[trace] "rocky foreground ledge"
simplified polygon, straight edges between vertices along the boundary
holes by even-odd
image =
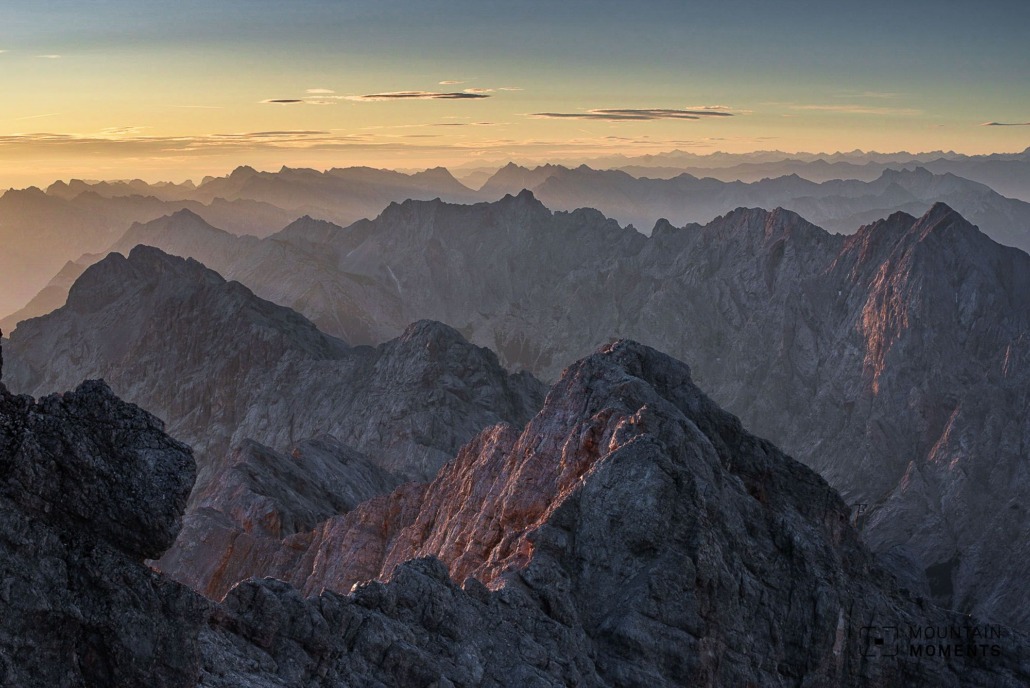
[[[189,448],[167,437],[156,418],[116,398],[102,382],[87,382],[73,392],[36,401],[0,390],[0,686],[648,686],[1023,686],[1030,683],[1026,638],[941,610],[901,589],[859,542],[843,502],[817,475],[749,433],[693,386],[687,366],[639,344],[618,341],[566,370],[539,414],[521,433],[506,425],[483,430],[429,485],[408,485],[322,525],[287,575],[314,596],[306,598],[290,583],[268,578],[241,582],[220,602],[212,602],[143,565],[166,549],[175,538],[196,470]]]

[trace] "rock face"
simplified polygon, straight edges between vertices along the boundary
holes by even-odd
[[[718,401],[828,479],[861,514],[860,523],[872,545],[909,569],[914,585],[929,586],[941,604],[1015,624],[1030,626],[1030,612],[1020,601],[1030,594],[1030,583],[1021,564],[1030,523],[1020,504],[1030,503],[1030,484],[1023,470],[1030,404],[1030,257],[994,243],[945,205],[936,205],[920,219],[898,212],[847,237],[829,234],[787,211],[737,210],[703,227],[660,224],[650,238],[620,227],[591,210],[552,214],[527,192],[495,203],[466,206],[415,202],[392,206],[374,221],[339,230],[296,231],[288,243],[309,254],[320,254],[335,301],[300,300],[301,284],[275,281],[276,299],[296,305],[317,320],[363,336],[387,337],[418,316],[439,319],[454,325],[472,341],[495,349],[506,365],[531,369],[547,378],[612,335],[631,337],[691,361],[696,377]],[[238,270],[253,279],[263,271],[304,273],[255,254],[238,256]]]
[[[1030,502],[1030,484],[1024,470],[1030,411],[1030,259],[1023,253],[997,245],[944,205],[935,206],[921,218],[899,213],[864,227],[850,237],[832,236],[788,211],[737,210],[703,227],[660,224],[649,239],[593,212],[551,213],[527,192],[489,205],[455,206],[439,202],[412,202],[391,206],[378,219],[336,230],[322,223],[302,223],[252,252],[222,251],[223,268],[269,298],[297,308],[329,330],[364,343],[397,335],[413,320],[426,317],[447,321],[472,342],[495,349],[504,365],[533,370],[549,379],[612,335],[631,337],[692,362],[695,377],[718,402],[828,479],[861,514],[859,523],[872,546],[908,571],[911,587],[929,587],[940,604],[1030,628],[1030,612],[1021,601],[1030,595],[1030,582],[1021,563],[1030,523],[1021,505]],[[320,426],[276,441],[254,438],[282,452],[304,437],[329,432],[375,459],[375,453],[337,430]],[[68,385],[91,373],[68,359]],[[38,368],[50,360],[49,345],[35,346]],[[455,448],[487,423],[481,424],[451,446]]]
[[[220,604],[207,601],[141,564],[173,537],[194,472],[188,448],[164,436],[153,417],[116,399],[101,382],[38,403],[0,391],[0,561],[5,570],[0,601],[0,665],[5,685],[215,686],[744,686],[1022,686],[1030,677],[1021,660],[1027,638],[1000,628],[988,656],[915,657],[878,652],[865,627],[969,627],[976,620],[943,611],[900,590],[858,540],[844,503],[819,477],[744,429],[693,386],[686,366],[633,342],[617,342],[569,369],[524,432],[503,425],[484,431],[429,485],[411,486],[350,512],[374,511],[385,498],[400,507],[363,533],[375,559],[342,559],[310,573],[333,585],[373,571],[376,578],[346,595],[328,591],[306,599],[284,582],[268,579],[242,582]],[[440,557],[398,562],[427,552]]]
[[[348,309],[311,313],[323,323],[337,316],[340,328],[355,332],[374,321],[383,337],[413,317],[433,317],[449,322],[475,342],[494,348],[508,366],[528,368],[548,377],[613,334],[636,338],[691,360],[697,379],[711,389],[714,398],[827,478],[855,508],[870,543],[905,565],[944,605],[1017,624],[1030,624],[1023,600],[1030,590],[1020,559],[1030,538],[1030,523],[1019,506],[1030,501],[1030,483],[1022,473],[1027,432],[1030,342],[1030,260],[1025,253],[996,245],[948,207],[938,204],[920,218],[898,212],[847,237],[829,235],[788,211],[737,210],[702,227],[659,226],[650,239],[620,227],[591,211],[551,214],[528,193],[493,204],[464,207],[435,203],[393,205],[376,220],[336,232],[315,231],[303,250],[328,254]],[[260,274],[260,268],[240,257],[248,275]]]
[[[231,586],[246,576],[238,573],[239,561],[257,552],[278,546],[282,539],[295,533],[307,531],[329,518],[349,512],[364,501],[389,492],[401,482],[398,477],[384,470],[331,436],[301,442],[288,456],[248,440],[231,451],[227,461],[193,493],[191,508],[184,519],[184,527],[174,547],[155,562],[155,566],[175,579],[212,598],[220,599]]]
[[[254,539],[279,538],[346,511],[374,495],[388,492],[405,478],[426,478],[481,429],[502,420],[523,425],[542,404],[543,387],[529,374],[507,375],[491,352],[468,344],[456,331],[428,320],[411,325],[400,338],[377,347],[353,348],[322,333],[300,315],[257,298],[239,283],[229,283],[199,264],[140,247],[125,258],[115,253],[87,270],[75,284],[66,307],[20,326],[8,349],[14,360],[8,382],[18,390],[38,394],[63,388],[79,376],[105,378],[116,390],[168,419],[170,428],[197,450],[199,473],[183,533],[158,565],[178,580],[210,593],[198,580],[230,575],[218,573]]]
[[[343,341],[323,334],[301,315],[258,298],[237,282],[228,282],[205,266],[141,246],[125,257],[114,253],[87,270],[73,287],[66,306],[47,316],[22,323],[7,348],[14,361],[7,383],[16,391],[38,395],[66,388],[82,377],[104,378],[116,392],[169,420],[169,430],[192,445],[200,458],[202,485],[231,447],[249,439],[283,452],[306,438],[329,434],[373,459],[379,466],[403,476],[427,478],[466,441],[482,428],[502,420],[522,424],[537,411],[544,388],[528,374],[507,375],[490,351],[469,345],[457,332],[439,323],[419,322],[407,327],[401,337],[378,347],[349,347]]]
[[[34,402],[26,397],[14,397],[0,386],[0,684],[12,686],[105,685],[185,686],[199,677],[199,654],[196,632],[204,605],[193,593],[151,572],[141,561],[158,555],[174,541],[195,473],[190,449],[166,436],[156,418],[117,399],[104,384],[85,383],[74,392]],[[183,634],[183,628],[193,627],[193,634]]]

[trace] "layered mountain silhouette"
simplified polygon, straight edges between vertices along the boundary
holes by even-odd
[[[172,563],[187,549],[192,563],[179,572],[171,562],[166,566],[184,580],[196,580],[203,562],[215,567],[235,539],[259,531],[281,536],[348,509],[369,497],[390,490],[405,478],[429,478],[464,443],[484,427],[500,421],[523,424],[542,404],[543,387],[527,373],[508,376],[493,353],[467,343],[458,333],[441,324],[425,321],[412,324],[400,337],[377,347],[352,347],[319,331],[301,315],[263,300],[238,283],[228,282],[195,261],[169,256],[154,248],[138,247],[127,258],[114,253],[86,270],[74,285],[64,308],[22,324],[7,348],[7,382],[15,389],[39,394],[67,388],[71,376],[103,378],[121,394],[156,411],[198,453],[198,482],[190,502],[186,532],[167,556]]]
[[[73,286],[66,305],[49,315],[24,322],[13,335],[8,349],[8,384],[13,388],[37,395],[70,387],[72,377],[104,378],[118,393],[168,419],[170,430],[191,444],[201,456],[221,456],[235,443],[248,438],[284,451],[300,440],[328,433],[362,451],[374,447],[379,465],[404,475],[428,477],[482,426],[501,420],[522,423],[539,407],[542,389],[529,374],[507,375],[492,352],[469,345],[453,330],[438,323],[420,322],[408,327],[401,337],[376,347],[353,347],[321,332],[302,315],[259,298],[241,284],[229,281],[195,261],[174,257],[150,247],[137,247],[126,257],[114,253],[87,269]],[[378,437],[390,437],[390,444],[375,444]],[[201,463],[201,483],[208,467]]]
[[[207,177],[199,184],[147,184],[138,180],[121,182],[57,182],[46,189],[10,190],[0,200],[0,236],[9,248],[0,262],[5,282],[0,298],[0,313],[7,321],[7,331],[24,317],[38,314],[39,303],[23,313],[18,313],[68,261],[80,262],[83,254],[106,253],[134,222],[145,223],[185,209],[231,234],[264,237],[305,216],[346,226],[361,219],[375,218],[390,202],[437,199],[460,203],[492,201],[528,188],[552,210],[594,209],[647,233],[662,217],[675,225],[706,221],[739,207],[788,208],[830,231],[849,233],[864,224],[900,211],[920,217],[934,202],[946,202],[1000,243],[1030,250],[1030,192],[1011,194],[995,178],[1016,179],[1030,168],[1024,154],[998,157],[928,156],[833,156],[802,161],[804,165],[875,165],[875,175],[842,168],[847,180],[799,171],[781,156],[762,163],[770,174],[744,182],[722,168],[686,173],[671,167],[649,179],[647,169],[625,171],[546,165],[530,169],[511,164],[497,170],[477,192],[461,184],[444,167],[411,174],[368,168],[346,168],[323,171],[287,168],[268,173],[241,166],[224,177]],[[991,172],[991,187],[961,176],[963,171],[1000,167],[1010,172]]]
[[[639,177],[673,178],[685,172],[700,178],[711,177],[724,181],[752,182],[795,174],[814,182],[848,179],[863,181],[872,181],[888,170],[911,170],[922,167],[938,175],[953,174],[990,187],[1002,195],[1030,202],[1030,147],[1022,152],[981,155],[967,155],[942,151],[922,153],[883,153],[856,151],[827,154],[791,154],[775,151],[738,154],[717,153],[709,155],[698,155],[682,151],[635,157],[616,156],[587,161],[594,169],[618,169]]]
[[[735,210],[704,227],[660,224],[649,239],[590,210],[551,213],[528,192],[490,204],[458,206],[435,201],[393,204],[376,219],[341,228],[307,219],[264,241],[243,240],[201,227],[213,240],[196,244],[198,256],[268,299],[294,307],[324,329],[355,343],[382,341],[402,333],[407,323],[426,318],[447,322],[472,342],[496,350],[502,364],[554,379],[564,367],[612,336],[631,337],[692,362],[694,377],[744,422],[823,475],[846,498],[867,541],[911,578],[906,584],[950,607],[1014,624],[1030,622],[1021,603],[1029,582],[1021,566],[1027,534],[1028,482],[1020,477],[1028,404],[1030,256],[995,243],[941,203],[919,218],[898,213],[847,236],[831,235],[788,211]],[[45,318],[18,327],[11,349],[52,372],[49,389],[98,372],[80,359],[53,355],[56,339],[40,339],[51,327]],[[294,434],[240,433],[284,452],[297,441],[326,432],[365,452],[353,438],[313,424]],[[148,241],[172,242],[175,223],[145,234]],[[38,392],[48,388],[37,379],[23,388]],[[174,415],[155,402],[155,408],[174,423]],[[86,327],[71,339],[91,340]]]
[[[159,556],[176,535],[195,472],[189,448],[165,435],[158,420],[96,382],[40,400],[13,396],[0,384],[0,564],[5,585],[0,601],[0,678],[9,685],[287,686],[414,685],[582,686],[908,685],[1017,687],[1030,680],[1022,659],[1028,640],[1017,632],[937,607],[898,585],[861,543],[844,502],[819,476],[747,431],[694,386],[687,366],[640,344],[618,340],[568,368],[524,431],[504,423],[485,429],[430,483],[407,486],[324,522],[314,536],[283,554],[305,560],[290,572],[318,594],[306,598],[288,583],[268,578],[240,582],[221,602],[208,600],[145,566],[144,558]],[[313,473],[338,447],[301,448],[298,466]],[[954,629],[958,639],[930,637],[926,629]]]
[[[105,252],[135,222],[148,222],[184,209],[233,234],[265,237],[306,214],[345,224],[378,214],[390,201],[440,198],[461,203],[475,199],[474,194],[441,168],[409,175],[370,168],[337,169],[321,172],[285,168],[275,173],[263,173],[243,166],[225,177],[207,178],[200,184],[148,184],[138,180],[123,182],[87,182],[80,180],[53,183],[45,192],[37,188],[7,191],[0,198],[0,237],[6,248],[0,259],[0,316],[5,317],[24,307],[68,261],[78,261],[83,254]]]
[[[570,210],[583,207],[594,208],[623,223],[629,223],[646,232],[661,218],[677,226],[693,222],[706,222],[737,207],[786,208],[832,232],[851,233],[859,226],[900,211],[919,216],[937,202],[947,203],[1000,243],[1030,251],[1030,203],[1001,196],[989,187],[948,173],[937,175],[920,166],[910,170],[885,169],[876,179],[867,181],[833,179],[818,184],[794,174],[763,179],[748,183],[696,177],[686,172],[668,179],[639,178],[619,170],[595,170],[585,166],[571,169],[551,164],[530,170],[510,164],[497,172],[481,189],[488,201],[529,188],[549,209]]]
[[[46,193],[36,188],[6,191],[0,198],[0,236],[6,248],[0,259],[0,273],[3,277],[3,289],[0,293],[0,312],[5,316],[25,306],[68,261],[80,262],[81,255],[106,251],[135,221],[148,222],[184,209],[197,213],[218,226],[240,234],[268,235],[300,215],[264,203],[248,200],[213,199],[206,203],[186,198],[172,200],[160,199],[152,195],[119,195],[105,197],[90,188],[82,189],[74,196],[51,184]]]

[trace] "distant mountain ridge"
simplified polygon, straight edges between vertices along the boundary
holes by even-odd
[[[685,172],[701,177],[712,177],[725,181],[752,182],[796,173],[806,179],[816,182],[843,179],[871,181],[888,169],[907,170],[923,167],[936,174],[951,173],[989,186],[1002,195],[1030,202],[1030,147],[1021,152],[969,155],[940,151],[921,153],[882,153],[858,151],[830,153],[787,153],[771,151],[753,153],[700,155],[681,151],[636,157],[612,156],[582,162],[596,169],[618,169],[638,176],[670,178]]]
[[[413,198],[470,202],[477,197],[441,167],[412,175],[369,168],[332,169],[324,173],[311,170],[284,168],[276,173],[259,172],[243,166],[225,177],[205,179],[202,184],[150,184],[137,180],[122,182],[54,182],[45,192],[37,188],[10,190],[0,195],[0,239],[6,248],[0,259],[0,318],[23,308],[68,261],[76,261],[84,254],[104,252],[135,222],[148,222],[184,209],[233,234],[267,236],[306,214],[346,224],[378,214],[388,203]]]
[[[573,169],[549,165],[531,170],[510,165],[498,171],[480,190],[490,200],[504,193],[515,194],[526,187],[548,207],[555,210],[571,210],[582,207],[596,208],[607,216],[647,233],[660,218],[678,226],[694,222],[706,222],[737,207],[785,208],[796,212],[829,231],[850,233],[857,227],[899,211],[920,216],[936,202],[945,202],[956,209],[998,242],[1030,251],[1030,203],[1002,197],[990,188],[948,173],[936,175],[921,167],[908,170],[885,169],[876,179],[867,182],[835,179],[816,184],[795,174],[751,182],[728,182],[682,173],[668,179],[638,178],[619,170],[597,170],[584,166]]]
[[[718,401],[828,479],[852,505],[865,505],[860,519],[869,542],[915,571],[912,587],[932,587],[943,603],[1016,624],[1030,623],[1017,601],[1030,584],[1017,563],[1025,548],[1001,543],[1030,541],[1030,524],[1024,511],[986,508],[985,493],[998,505],[1030,501],[1030,482],[1018,478],[1030,384],[1030,255],[996,244],[948,207],[938,203],[921,218],[898,212],[849,236],[831,235],[788,211],[736,210],[703,227],[659,224],[650,239],[589,210],[554,214],[527,192],[494,203],[460,207],[436,201],[393,204],[376,219],[337,229],[322,223],[303,222],[284,235],[256,242],[253,249],[212,250],[218,269],[253,286],[259,294],[301,310],[320,325],[355,342],[378,341],[396,335],[408,322],[424,317],[448,322],[470,340],[497,351],[504,365],[530,369],[552,380],[565,365],[613,336],[632,337],[691,361],[694,375]],[[980,542],[984,532],[1005,534]]]
[[[83,254],[105,252],[134,223],[151,221],[184,209],[233,234],[266,237],[304,215],[343,226],[375,217],[392,202],[435,199],[468,204],[530,189],[553,210],[592,208],[647,233],[661,217],[676,225],[707,221],[738,207],[789,208],[831,231],[851,232],[858,226],[899,211],[921,216],[934,202],[947,202],[999,242],[1030,249],[1030,203],[1003,196],[980,184],[954,176],[950,167],[934,167],[932,176],[923,168],[905,162],[902,175],[885,165],[866,181],[830,179],[815,185],[789,161],[750,183],[703,178],[680,171],[648,179],[622,171],[548,165],[530,169],[510,164],[498,170],[476,191],[464,186],[444,167],[411,174],[368,168],[317,170],[285,168],[275,172],[262,172],[244,166],[223,177],[208,177],[200,184],[146,184],[138,180],[117,182],[55,182],[44,193],[39,190],[10,191],[0,198],[0,239],[6,239],[9,250],[0,260],[0,269],[9,283],[0,294],[0,315],[8,316],[26,305],[68,261],[78,261]],[[1017,155],[985,161],[1014,168],[994,176],[1008,181],[1019,179],[1018,165],[1030,166]],[[859,173],[845,166],[842,174]]]

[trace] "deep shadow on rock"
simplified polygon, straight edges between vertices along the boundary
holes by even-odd
[[[751,434],[692,385],[687,366],[639,344],[622,340],[567,369],[537,417],[520,433],[505,425],[483,431],[431,484],[406,486],[358,507],[331,527],[315,551],[330,567],[312,568],[304,585],[334,587],[358,577],[359,585],[306,597],[287,582],[267,578],[239,583],[221,603],[210,602],[143,565],[174,539],[195,471],[189,448],[167,437],[153,416],[119,400],[99,381],[38,402],[0,391],[0,684],[18,686],[648,686],[1023,686],[1030,680],[1024,661],[1026,639],[1003,628],[996,657],[917,658],[872,652],[868,627],[956,626],[976,623],[903,592],[857,539],[842,499],[817,475]],[[338,546],[357,534],[365,544],[360,558]]]

